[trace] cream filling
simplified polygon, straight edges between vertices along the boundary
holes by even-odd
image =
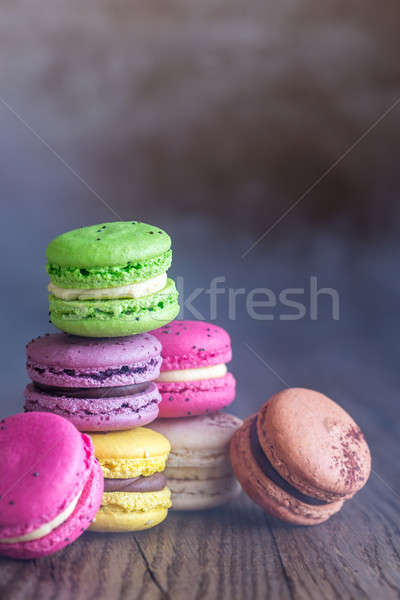
[[[157,380],[159,382],[183,382],[192,381],[215,378],[219,378],[225,376],[227,372],[226,364],[225,363],[204,367],[190,369],[174,370],[161,372]]]
[[[108,299],[131,298],[135,299],[155,293],[163,289],[167,282],[167,273],[165,272],[155,277],[151,278],[144,281],[128,285],[110,288],[90,289],[61,288],[51,283],[47,286],[50,293],[59,298],[67,301],[71,300]]]
[[[4,538],[0,539],[0,543],[12,543],[25,542],[35,540],[43,537],[47,535],[52,531],[59,526],[69,518],[73,512],[78,502],[82,492],[81,490],[78,495],[69,505],[69,506],[50,522],[46,523],[39,528],[32,531],[27,534],[21,536],[9,538]]]

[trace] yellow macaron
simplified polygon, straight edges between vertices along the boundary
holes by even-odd
[[[136,531],[152,527],[165,519],[171,505],[170,494],[163,473],[170,449],[170,443],[163,435],[148,429],[140,427],[126,431],[90,434],[95,448],[95,454],[101,466],[105,479],[105,488],[100,509],[90,528],[93,531]]]

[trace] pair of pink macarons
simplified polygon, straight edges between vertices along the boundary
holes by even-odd
[[[230,337],[225,330],[213,324],[191,321],[175,321],[153,332],[120,338],[103,339],[78,337],[65,334],[55,334],[43,336],[31,341],[27,346],[27,369],[32,382],[25,389],[25,411],[48,411],[67,418],[81,431],[102,431],[121,430],[149,424],[158,417],[164,418],[192,416],[215,412],[231,403],[235,395],[235,378],[227,371],[226,364],[232,357]]]

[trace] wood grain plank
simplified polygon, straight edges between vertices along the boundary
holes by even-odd
[[[151,578],[142,556],[137,547],[133,534],[112,535],[86,533],[75,543],[53,556],[31,561],[20,561],[4,558],[0,560],[0,598],[20,600],[31,598],[66,600],[70,599],[81,600],[94,599],[98,600],[129,597],[135,600],[144,597],[140,594],[142,587],[154,591],[148,598],[159,598],[158,591]]]
[[[350,501],[339,514],[325,524],[311,528],[289,526],[269,518],[244,496],[224,508],[203,512],[185,513],[171,512],[166,522],[152,530],[135,534],[111,535],[88,533],[71,546],[54,556],[39,560],[23,562],[0,558],[0,597],[15,600],[30,598],[68,600],[129,598],[149,600],[170,599],[195,600],[293,599],[374,598],[391,600],[400,596],[400,541],[398,525],[398,497],[373,476],[367,488]]]
[[[398,500],[394,494],[388,494],[372,479],[368,487],[345,505],[342,511],[327,523],[314,528],[294,528],[271,520],[271,532],[275,540],[284,566],[290,580],[294,599],[320,598],[328,599],[345,598],[374,598],[385,599],[398,598],[400,594],[400,539],[398,525]]]
[[[141,534],[140,542],[152,568],[157,570],[158,576],[163,588],[168,590],[171,598],[181,598],[199,600],[216,598],[220,599],[273,597],[285,599],[290,597],[290,591],[284,578],[278,555],[271,536],[266,526],[263,513],[243,496],[239,500],[222,509],[191,513],[171,512],[161,534],[154,531],[154,536]]]

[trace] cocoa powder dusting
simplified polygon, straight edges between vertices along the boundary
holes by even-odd
[[[357,426],[351,426],[345,434],[341,436],[340,440],[341,444],[342,456],[341,464],[342,463],[341,475],[345,478],[345,486],[350,490],[358,481],[362,481],[361,470],[357,453],[353,448],[355,442],[358,444],[363,437],[361,432]]]
[[[339,468],[340,475],[344,480],[346,488],[350,490],[359,482],[364,481],[360,464],[361,458],[358,452],[354,448],[360,444],[364,439],[362,432],[355,424],[348,428],[346,432],[341,434],[339,438],[339,442],[338,446],[331,446],[332,450],[338,451],[332,458],[332,468]]]
[[[359,442],[364,439],[364,437],[361,431],[356,425],[352,425],[348,430],[346,434],[346,437],[351,439],[357,442]]]

